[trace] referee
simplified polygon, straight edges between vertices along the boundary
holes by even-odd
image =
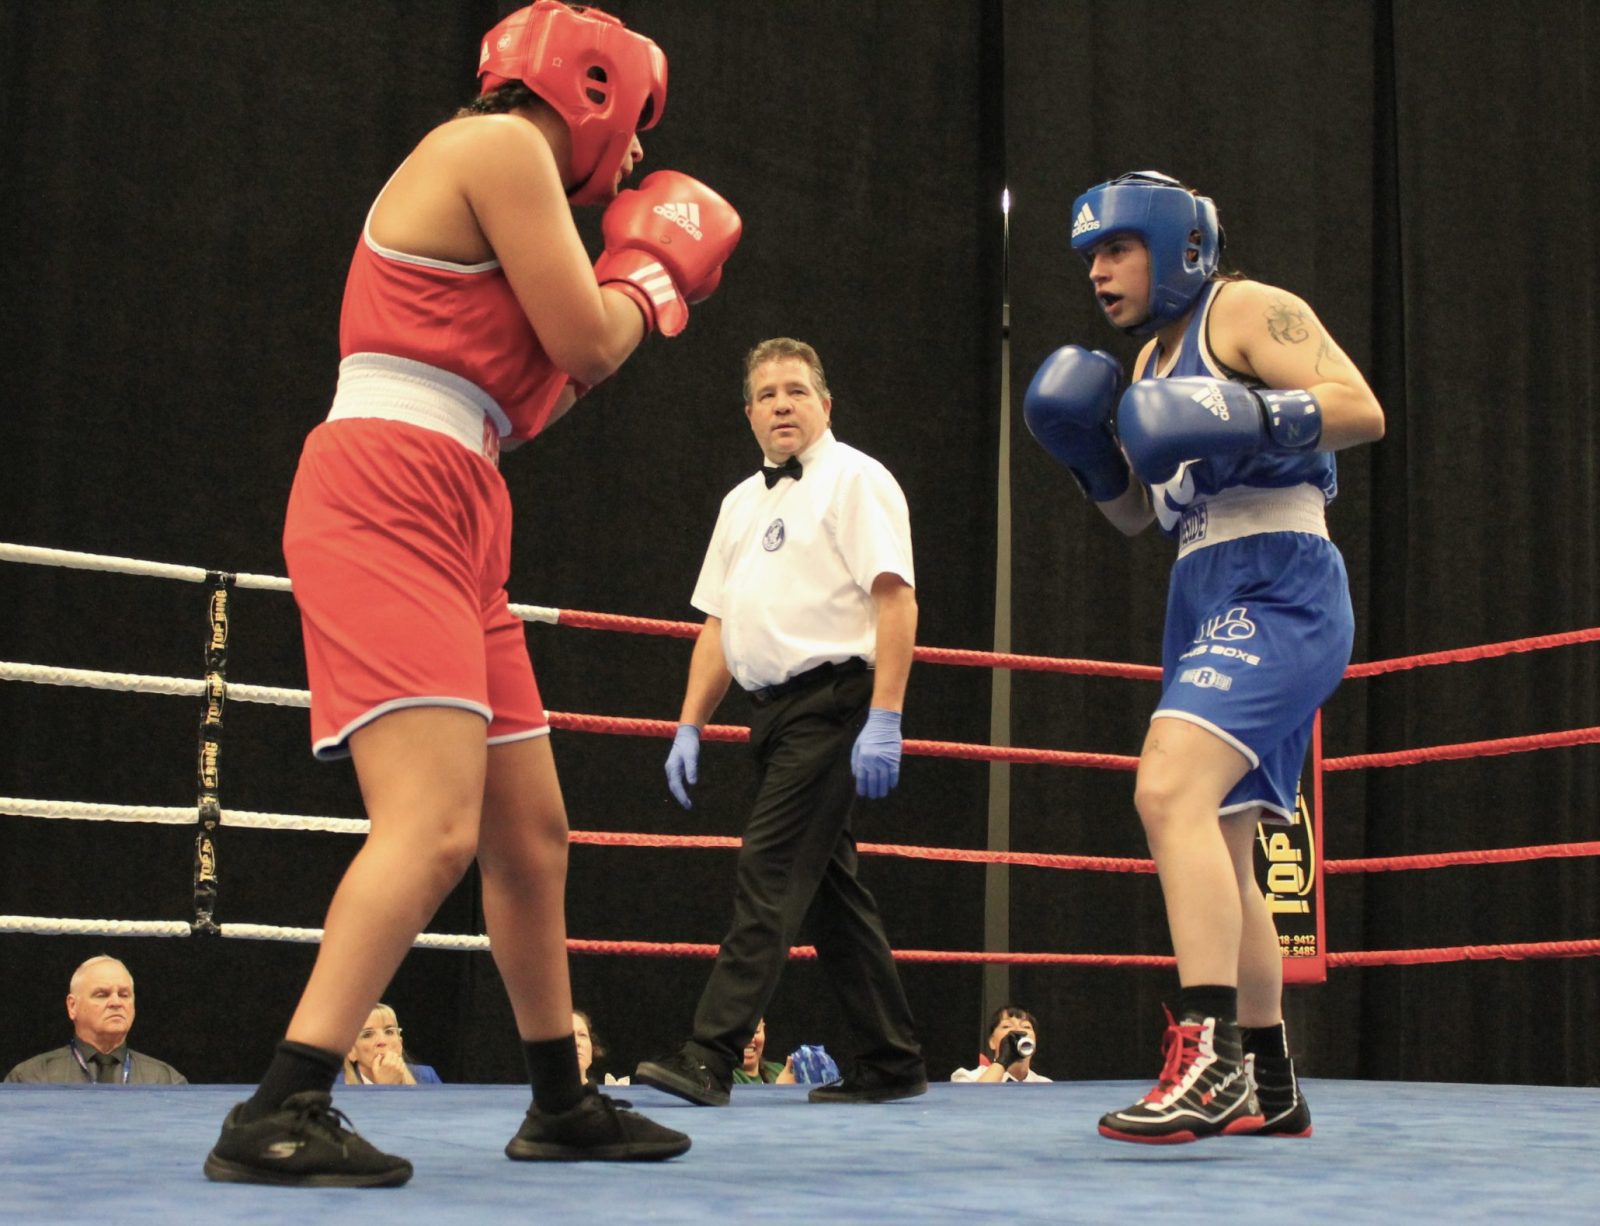
[[[693,652],[682,712],[666,767],[669,789],[686,809],[697,777],[700,731],[735,679],[750,696],[758,789],[738,860],[733,921],[696,1010],[692,1036],[676,1053],[639,1065],[635,1079],[699,1105],[726,1106],[734,1069],[769,1003],[803,921],[808,921],[821,962],[850,1028],[856,1059],[841,1080],[811,1090],[812,1102],[884,1102],[925,1093],[927,1071],[876,904],[860,881],[851,821],[855,797],[883,798],[899,780],[901,708],[913,652],[917,614],[908,513],[903,493],[882,463],[835,439],[829,427],[832,404],[820,359],[810,344],[777,337],[757,345],[745,358],[744,408],[766,463],[725,497],[691,602],[707,616]]]

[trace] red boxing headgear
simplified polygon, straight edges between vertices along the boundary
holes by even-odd
[[[602,204],[613,198],[615,179],[635,133],[653,127],[661,117],[666,100],[667,60],[655,42],[626,28],[622,21],[595,8],[573,8],[557,0],[539,0],[507,17],[484,37],[480,58],[481,94],[513,81],[522,81],[565,120],[571,136],[573,185],[568,194],[574,204]]]

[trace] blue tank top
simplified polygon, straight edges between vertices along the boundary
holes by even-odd
[[[1336,460],[1332,452],[1317,452],[1228,456],[1184,462],[1170,480],[1151,488],[1152,503],[1162,532],[1175,537],[1185,509],[1230,487],[1285,488],[1304,483],[1320,488],[1326,502],[1331,502],[1337,494]],[[1229,380],[1254,388],[1264,386],[1260,381],[1243,377],[1225,367],[1210,351],[1207,334],[1209,312],[1220,288],[1228,282],[1212,282],[1202,291],[1181,340],[1177,358],[1171,369],[1158,376],[1153,374],[1163,359],[1158,345],[1144,371],[1144,377],[1206,377]]]

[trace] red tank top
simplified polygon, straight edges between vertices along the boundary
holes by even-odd
[[[547,356],[497,261],[467,266],[379,248],[364,231],[356,247],[345,288],[340,327],[341,358],[358,353],[387,354],[425,363],[467,379],[495,399],[511,423],[510,437],[530,440],[542,430],[568,378]]]

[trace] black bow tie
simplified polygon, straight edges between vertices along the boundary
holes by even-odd
[[[771,490],[783,477],[791,477],[798,480],[802,477],[803,469],[798,457],[791,455],[784,464],[776,466],[763,466],[761,471],[767,488]]]

